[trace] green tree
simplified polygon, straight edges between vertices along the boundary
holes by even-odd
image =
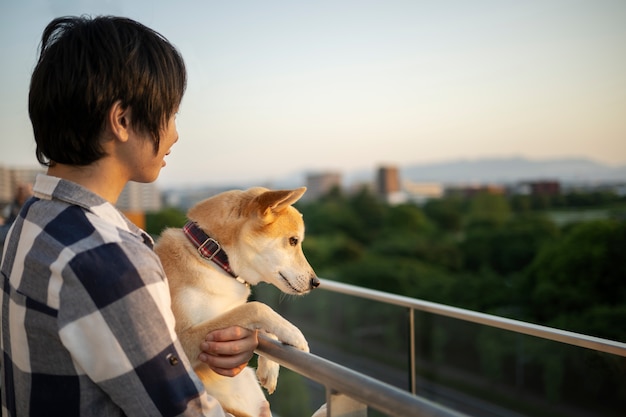
[[[370,253],[356,261],[347,263],[337,267],[329,278],[356,285],[411,297],[427,299],[432,301],[441,302],[445,301],[450,288],[454,283],[455,278],[442,269],[418,260],[378,255],[374,253]]]
[[[503,224],[512,217],[512,212],[508,200],[504,195],[483,192],[478,194],[471,199],[469,209],[467,221],[467,228],[478,228],[494,226],[499,226]]]
[[[148,213],[146,215],[146,232],[153,236],[159,236],[163,230],[168,227],[173,227],[180,228],[187,222],[186,213],[179,209],[172,207],[168,207],[158,212]]]
[[[461,230],[464,210],[464,203],[459,197],[445,197],[447,198],[429,200],[423,207],[426,216],[436,224],[442,231],[449,232],[457,232]]]
[[[348,203],[351,210],[354,215],[359,228],[362,232],[354,236],[363,242],[367,242],[372,237],[377,235],[383,228],[388,209],[388,206],[380,201],[368,188],[362,187],[356,194],[349,199]]]
[[[425,233],[432,232],[433,226],[422,210],[417,206],[413,204],[402,204],[388,208],[385,224],[386,228],[393,231],[404,230],[408,230],[422,234]]]
[[[623,304],[626,299],[626,263],[624,259],[624,248],[626,248],[626,223],[614,220],[600,220],[581,223],[570,228],[568,233],[561,239],[545,247],[538,255],[529,269],[521,289],[523,293],[530,294],[527,303],[529,316],[537,321],[568,328],[577,331],[583,331],[603,337],[611,338],[626,339],[626,327],[614,325],[610,326],[602,325],[599,321],[615,323],[624,318]],[[594,319],[598,314],[602,316],[602,320]]]
[[[322,235],[343,234],[350,237],[363,239],[365,233],[362,229],[356,215],[353,211],[345,202],[333,200],[327,200],[299,206],[298,208],[303,215],[306,227],[306,231],[307,235]]]
[[[321,275],[327,273],[324,271],[330,271],[335,266],[348,262],[358,260],[364,255],[365,249],[362,244],[350,238],[344,234],[337,233],[335,234],[309,235],[303,242],[303,250],[313,268]]]
[[[496,221],[491,222],[487,221],[479,227],[475,223],[470,229],[461,245],[464,258],[465,266],[472,271],[476,271],[487,268],[504,275],[521,271],[530,265],[536,255],[545,243],[555,238],[558,234],[558,228],[548,217],[537,214],[525,214],[512,217],[499,226]]]
[[[530,196],[526,195],[518,195],[511,196],[510,200],[510,204],[512,209],[515,213],[527,213],[531,211],[532,207],[531,200]]]

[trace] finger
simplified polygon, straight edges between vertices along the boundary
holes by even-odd
[[[239,326],[233,326],[223,329],[215,330],[207,334],[205,338],[206,341],[214,341],[218,342],[227,341],[240,340],[245,339],[256,336],[256,331],[246,329]]]
[[[246,367],[246,363],[236,367],[230,368],[223,368],[211,366],[210,367],[213,371],[223,376],[229,377],[233,377],[239,374]]]
[[[253,355],[253,352],[249,351],[246,351],[239,354],[233,355],[217,355],[202,353],[199,355],[199,359],[207,364],[211,367],[220,368],[235,368],[243,365],[244,367],[249,362]]]
[[[244,338],[236,340],[231,339],[224,341],[205,341],[201,343],[201,350],[208,354],[215,355],[237,355],[244,352],[250,352],[250,354],[258,347],[258,339],[256,336],[256,332],[252,332]]]
[[[219,342],[202,342],[200,346],[201,351],[209,355],[218,356],[235,356],[245,354],[249,355],[250,358],[257,345],[255,343],[245,339],[239,341]]]

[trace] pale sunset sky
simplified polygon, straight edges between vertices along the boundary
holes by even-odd
[[[0,166],[37,167],[27,105],[29,80],[36,58],[41,32],[50,20],[61,15],[104,14],[128,16],[160,32],[180,49],[188,68],[189,82],[178,119],[179,138],[157,183],[165,186],[207,183],[264,182],[306,171],[347,171],[385,164],[403,165],[485,157],[520,156],[536,159],[580,156],[611,165],[626,164],[626,0],[444,0],[440,1],[398,0],[240,1],[2,0],[0,7]]]

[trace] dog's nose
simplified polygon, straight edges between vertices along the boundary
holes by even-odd
[[[313,277],[311,280],[311,288],[315,288],[319,287],[320,283],[319,279],[317,277]]]

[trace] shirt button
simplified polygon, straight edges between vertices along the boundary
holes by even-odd
[[[169,362],[171,366],[175,366],[179,363],[179,359],[174,355],[172,354],[168,354],[167,357],[166,357]]]

